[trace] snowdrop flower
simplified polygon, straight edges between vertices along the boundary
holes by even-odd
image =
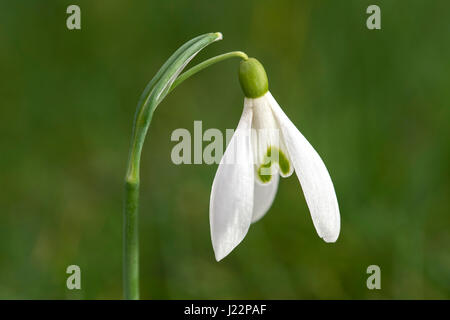
[[[335,192],[330,176],[320,156],[285,114],[268,90],[268,79],[263,67],[254,57],[240,62],[239,79],[245,96],[243,112],[237,128],[220,163],[213,182],[210,200],[210,225],[212,242],[217,262],[228,255],[245,237],[251,224],[262,218],[272,205],[278,188],[279,176],[288,177],[295,171],[301,185],[317,233],[326,242],[336,242],[340,231],[340,214]]]

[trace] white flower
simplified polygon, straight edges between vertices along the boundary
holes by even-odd
[[[250,59],[241,63],[240,74],[241,84],[246,95],[243,112],[236,131],[227,148],[219,166],[213,182],[210,201],[210,222],[212,243],[217,261],[223,259],[243,240],[251,224],[264,216],[271,206],[276,194],[280,175],[285,178],[295,172],[300,182],[315,227],[319,236],[327,242],[336,242],[340,231],[340,214],[335,192],[330,176],[321,158],[310,144],[285,114],[268,90],[267,77],[261,64],[256,59]]]

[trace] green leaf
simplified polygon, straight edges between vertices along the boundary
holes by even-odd
[[[194,58],[197,53],[210,44],[223,38],[221,33],[209,33],[197,37],[189,41],[179,48],[163,65],[146,87],[139,100],[134,120],[131,149],[128,169],[127,174],[127,179],[138,179],[139,175],[139,161],[142,148],[152,117],[154,111],[159,104],[165,97],[168,93],[171,86],[176,79],[189,62]]]

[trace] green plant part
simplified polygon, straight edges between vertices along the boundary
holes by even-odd
[[[290,172],[291,166],[289,161],[285,154],[278,148],[269,146],[267,151],[265,157],[264,155],[264,160],[263,164],[258,167],[257,171],[257,175],[259,179],[262,183],[267,183],[271,181],[273,171],[272,166],[277,166],[283,175],[287,175]]]
[[[239,80],[243,91],[246,97],[251,98],[257,98],[263,96],[268,90],[268,80],[267,75],[263,66],[257,59],[253,58],[249,58],[246,60],[241,61],[239,71]]]
[[[165,97],[177,86],[185,80],[200,71],[218,62],[237,57],[247,60],[247,55],[239,51],[226,53],[209,59],[197,65],[180,75],[188,63],[205,47],[214,42],[222,39],[222,34],[218,32],[201,35],[189,41],[179,48],[163,65],[146,87],[139,100],[135,115],[130,149],[125,180],[125,190],[123,236],[123,275],[124,295],[125,299],[139,299],[139,256],[138,221],[139,181],[140,161],[143,144],[155,110]]]

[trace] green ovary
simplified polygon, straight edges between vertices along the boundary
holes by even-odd
[[[257,98],[263,96],[268,90],[268,80],[267,75],[262,65],[259,61],[254,58],[249,58],[246,60],[242,60],[240,64],[239,73],[239,80],[242,89],[246,97],[251,98]]]
[[[287,157],[282,151],[277,148],[269,146],[266,153],[264,157],[264,163],[257,168],[257,174],[259,178],[262,183],[269,183],[272,177],[272,172],[271,168],[273,164],[277,163],[280,170],[283,175],[287,175],[290,170],[290,163]]]

